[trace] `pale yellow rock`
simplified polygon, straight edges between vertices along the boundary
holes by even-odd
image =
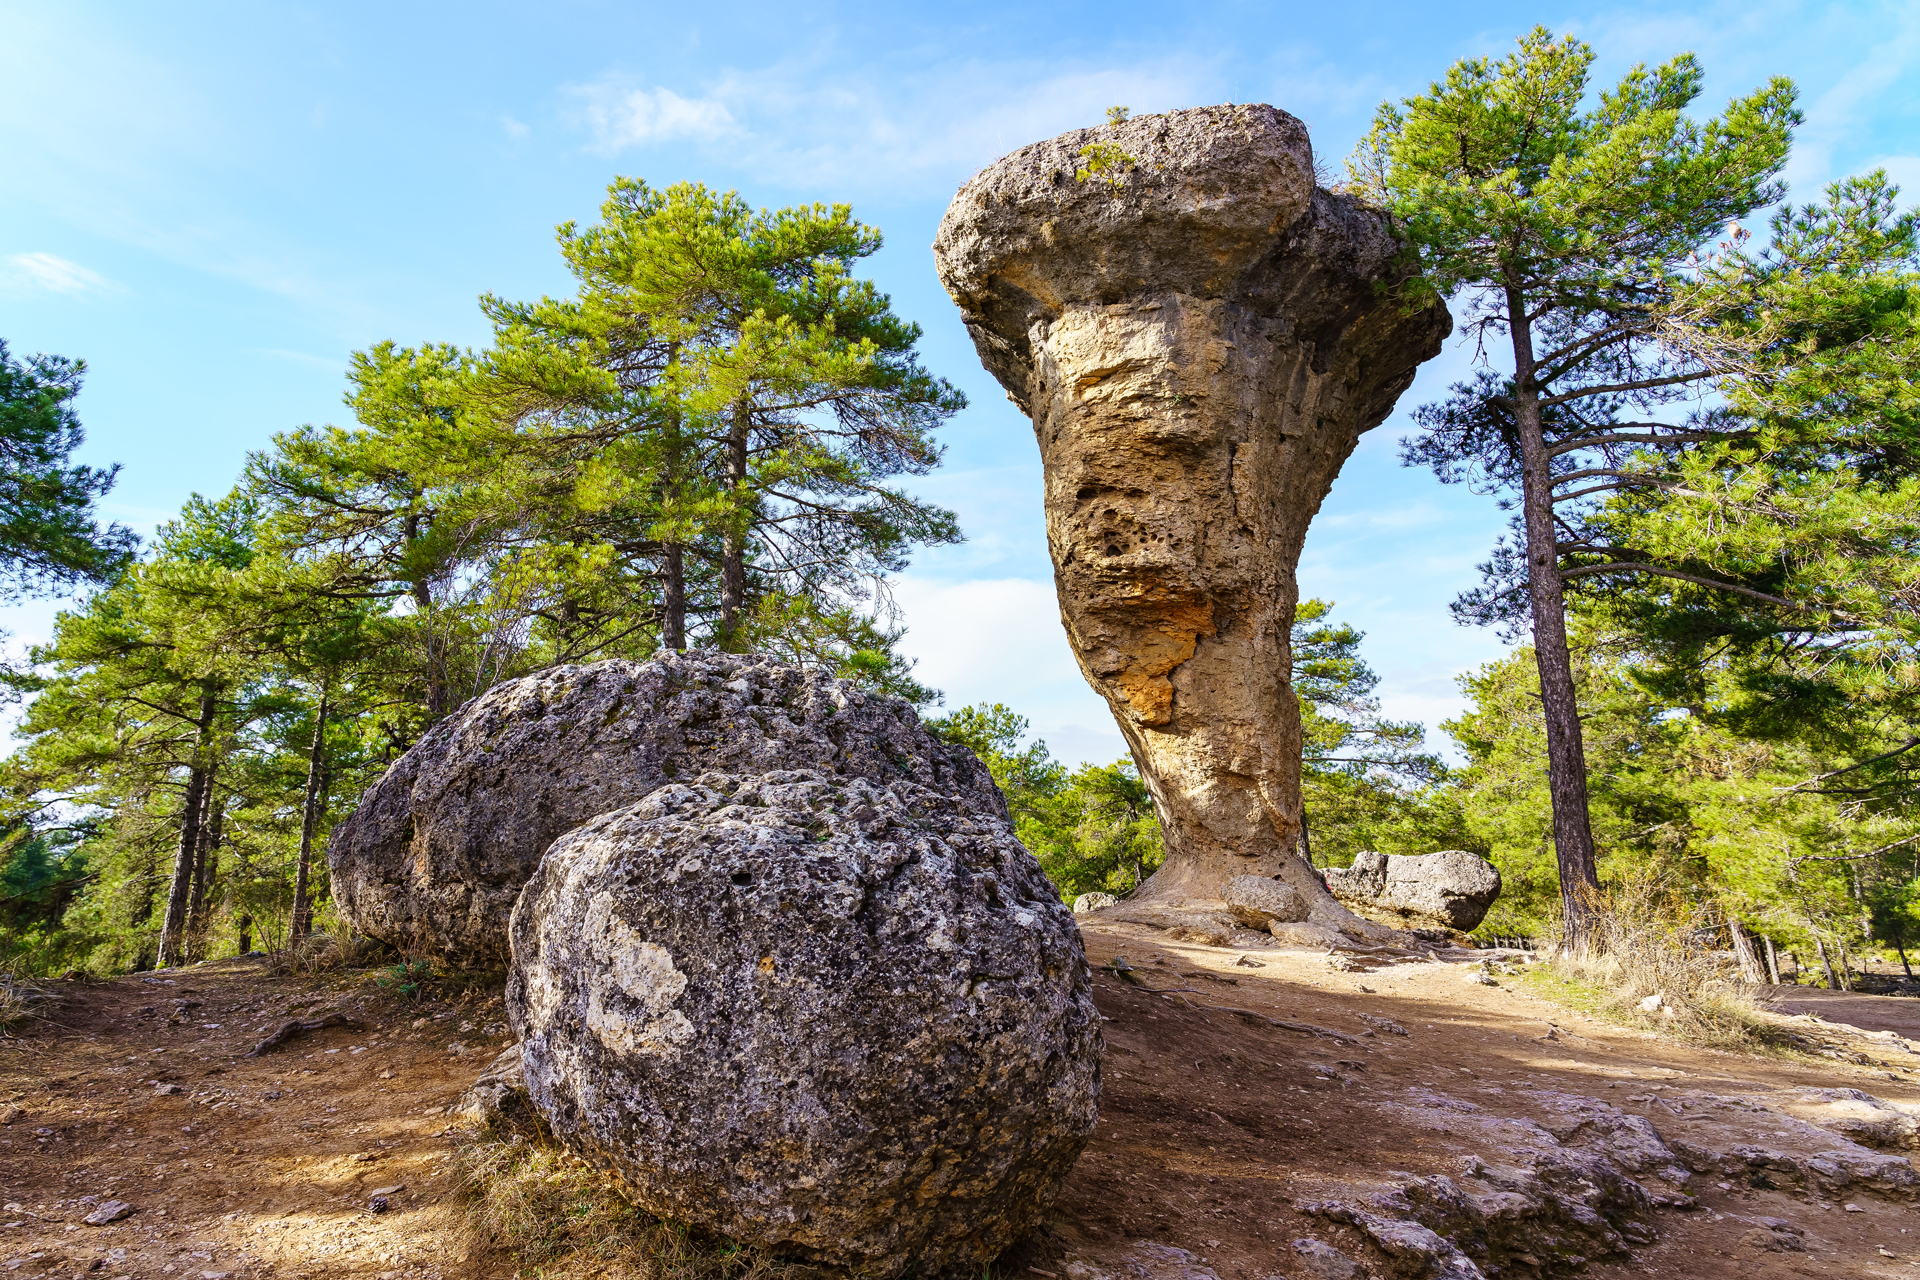
[[[1300,121],[1267,105],[1197,108],[1075,132],[1019,150],[973,177],[950,204],[934,244],[936,263],[987,367],[1033,420],[1044,469],[1048,535],[1063,623],[1086,679],[1107,700],[1154,796],[1168,846],[1167,862],[1132,901],[1218,900],[1234,875],[1281,876],[1308,902],[1311,920],[1364,935],[1383,931],[1344,910],[1295,851],[1300,829],[1300,717],[1290,678],[1289,632],[1297,599],[1295,568],[1308,524],[1361,433],[1384,420],[1420,362],[1437,353],[1451,321],[1438,302],[1408,312],[1386,290],[1402,271],[1386,217],[1315,186],[1310,140]],[[1133,160],[1113,181],[1075,179],[1083,146],[1112,142]]]

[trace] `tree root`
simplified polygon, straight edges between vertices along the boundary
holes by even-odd
[[[1318,1025],[1273,1018],[1255,1011],[1238,1007],[1195,1004],[1196,1008],[1225,1013],[1291,1032],[1326,1038],[1348,1044],[1359,1045],[1361,1040],[1351,1035]]]
[[[358,1030],[361,1024],[336,1011],[308,1021],[289,1020],[257,1044],[245,1057],[260,1057],[297,1035],[335,1026]]]

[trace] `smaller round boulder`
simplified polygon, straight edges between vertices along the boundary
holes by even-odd
[[[1275,922],[1288,923],[1307,920],[1310,906],[1301,895],[1285,882],[1267,877],[1240,875],[1229,880],[1223,894],[1228,909],[1236,921],[1253,929],[1266,930]]]
[[[513,913],[509,1008],[533,1102],[565,1145],[618,1177],[639,1206],[763,1247],[874,1277],[974,1274],[1037,1224],[1095,1127],[1101,1039],[1085,954],[1071,914],[1005,820],[904,776],[888,784],[806,770],[745,777],[711,774],[664,786],[563,836],[548,849]]]
[[[1116,905],[1117,899],[1113,894],[1102,892],[1090,892],[1078,895],[1073,901],[1072,909],[1075,914],[1085,913]]]
[[[1499,871],[1487,860],[1469,851],[1452,850],[1423,855],[1388,855],[1375,852],[1359,852],[1349,868],[1325,872],[1328,889],[1342,902],[1359,909],[1390,915],[1409,925],[1426,924],[1463,932],[1477,928],[1499,895],[1502,885]]]

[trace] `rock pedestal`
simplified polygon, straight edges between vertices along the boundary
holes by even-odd
[[[944,216],[934,246],[937,266],[988,368],[1033,421],[1044,469],[1048,535],[1063,623],[1086,680],[1107,699],[1157,804],[1169,857],[1135,900],[1217,900],[1233,875],[1284,876],[1320,920],[1356,925],[1294,851],[1300,827],[1300,718],[1290,682],[1289,632],[1297,597],[1295,567],[1309,521],[1361,433],[1384,420],[1420,362],[1436,354],[1451,322],[1438,302],[1408,314],[1386,289],[1404,270],[1386,216],[1316,186],[1308,133],[1299,120],[1268,105],[1189,109],[1061,135],[1010,154],[965,183]],[[1075,176],[1102,154],[1106,171]]]
[[[903,776],[881,783],[814,772],[775,772],[752,778],[714,774],[661,787],[638,804],[599,817],[552,844],[514,912],[509,1008],[532,1101],[570,1148],[618,1175],[638,1205],[772,1249],[876,1277],[974,1274],[1036,1223],[1095,1127],[1101,1033],[1074,918],[1004,820]]]
[[[806,767],[838,778],[909,779],[951,795],[969,813],[1005,819],[1005,802],[972,752],[932,739],[912,707],[899,699],[868,694],[825,673],[748,656],[694,651],[555,668],[501,684],[464,706],[415,745],[372,787],[330,840],[329,856],[335,898],[353,928],[409,952],[428,952],[467,966],[504,965],[508,958],[508,918],[523,886],[552,840],[600,814],[631,804],[665,783],[716,768],[751,774]]]

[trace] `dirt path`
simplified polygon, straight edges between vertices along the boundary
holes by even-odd
[[[1830,1144],[1782,1117],[1787,1109],[1813,1115],[1803,1088],[1856,1088],[1893,1103],[1920,1104],[1920,1054],[1861,1045],[1889,1066],[1817,1066],[1692,1048],[1582,1017],[1502,977],[1496,987],[1469,982],[1461,965],[1415,964],[1343,973],[1315,954],[1267,948],[1245,951],[1166,941],[1166,934],[1127,924],[1086,924],[1089,958],[1100,967],[1123,955],[1152,987],[1189,990],[1160,996],[1101,973],[1096,985],[1109,1036],[1100,1130],[1059,1203],[1059,1226],[1034,1266],[1075,1275],[1217,1275],[1222,1280],[1314,1276],[1292,1242],[1312,1237],[1376,1267],[1390,1261],[1356,1228],[1301,1209],[1332,1200],[1354,1205],[1420,1177],[1441,1174],[1462,1182],[1475,1159],[1498,1163],[1515,1136],[1502,1121],[1521,1117],[1565,1134],[1567,1098],[1588,1099],[1651,1122],[1660,1135],[1704,1151],[1756,1145],[1784,1155]],[[1740,1178],[1691,1175],[1681,1188],[1647,1177],[1646,1185],[1695,1208],[1659,1207],[1648,1224],[1658,1236],[1625,1259],[1591,1264],[1591,1276],[1868,1278],[1920,1275],[1920,1217],[1911,1198],[1849,1189],[1838,1199],[1775,1171]],[[1920,1001],[1854,995],[1846,1002],[1812,1001],[1827,1020],[1907,1027]],[[1346,1033],[1352,1042],[1290,1032],[1190,1005],[1232,1006]],[[1767,1229],[1762,1220],[1783,1220],[1804,1234]],[[1184,1260],[1136,1242],[1185,1250]],[[1541,1275],[1567,1274],[1540,1257]],[[1534,1270],[1509,1258],[1508,1275]],[[1389,1019],[1404,1036],[1366,1019]]]
[[[1469,983],[1461,966],[1428,963],[1343,973],[1312,952],[1177,944],[1141,926],[1092,923],[1085,934],[1096,967],[1124,955],[1145,987],[1101,971],[1095,984],[1108,1038],[1101,1125],[1044,1234],[1015,1252],[1002,1271],[1080,1280],[1306,1280],[1337,1275],[1341,1263],[1301,1255],[1294,1241],[1312,1239],[1363,1264],[1357,1275],[1432,1274],[1426,1260],[1382,1248],[1379,1232],[1455,1186],[1480,1195],[1527,1151],[1573,1170],[1570,1194],[1607,1210],[1598,1157],[1644,1165],[1634,1176],[1661,1200],[1624,1225],[1632,1255],[1591,1262],[1593,1277],[1920,1277],[1920,1223],[1910,1188],[1886,1181],[1906,1149],[1853,1147],[1844,1169],[1821,1153],[1852,1146],[1830,1129],[1864,1104],[1805,1092],[1847,1088],[1920,1110],[1913,1001],[1782,989],[1779,1001],[1894,1036],[1850,1042],[1858,1059],[1820,1066],[1692,1049],[1582,1018],[1501,976],[1496,987]],[[0,1273],[168,1278],[487,1277],[499,1270],[464,1261],[451,1159],[461,1135],[444,1111],[505,1041],[495,995],[416,1005],[382,994],[369,973],[331,979],[272,977],[259,961],[229,961],[68,989],[55,1021],[0,1044]],[[1473,1228],[1497,1242],[1501,1277],[1562,1274],[1589,1229],[1565,1217],[1545,1233],[1562,1258],[1530,1255],[1523,1202],[1541,1186],[1514,1183],[1504,1220]],[[361,1024],[311,1033],[260,1059],[241,1056],[281,1021],[330,1009]],[[102,1227],[81,1222],[109,1198],[135,1206],[129,1217]],[[369,1211],[370,1194],[394,1186],[386,1213]],[[1323,1027],[1329,1036],[1271,1026],[1266,1018]],[[1667,1167],[1677,1152],[1709,1173]]]
[[[497,1004],[484,999],[417,1005],[383,995],[365,973],[334,981],[271,976],[260,961],[234,960],[69,989],[50,1023],[0,1046],[0,1199],[0,1269],[21,1274],[204,1277],[462,1276],[447,1162],[454,1149],[444,1109],[506,1039]],[[309,1033],[258,1059],[242,1056],[284,1020],[339,1009],[361,1025]],[[82,1219],[112,1198],[135,1206],[131,1215],[107,1226],[84,1226]],[[393,1186],[386,1213],[369,1212],[370,1193]]]

